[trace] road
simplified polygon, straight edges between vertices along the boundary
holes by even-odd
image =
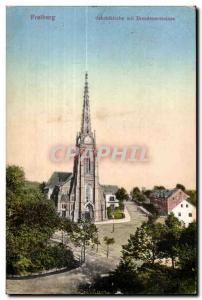
[[[86,259],[86,263],[76,269],[62,273],[29,279],[17,280],[7,280],[7,294],[79,294],[79,286],[92,282],[92,279],[101,274],[107,274],[109,271],[114,270],[120,259],[122,245],[127,243],[130,234],[135,232],[136,229],[140,224],[148,218],[138,211],[135,204],[131,202],[127,202],[126,205],[128,211],[130,215],[130,222],[115,224],[114,232],[112,232],[112,228],[113,224],[100,224],[96,225],[99,231],[99,238],[101,242],[98,252],[90,247],[87,251]],[[115,240],[115,244],[111,246],[108,260],[106,257],[106,248],[103,241],[103,236],[113,237]]]

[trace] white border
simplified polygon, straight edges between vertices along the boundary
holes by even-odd
[[[1,252],[0,287],[0,300],[7,299],[8,295],[5,295],[5,155],[6,151],[5,148],[6,144],[5,131],[6,127],[5,122],[6,117],[5,92],[6,89],[5,84],[5,65],[6,45],[5,41],[6,33],[6,21],[5,14],[6,6],[57,6],[77,6],[81,5],[106,6],[112,5],[131,6],[177,6],[196,6],[200,10],[202,4],[201,0],[190,1],[190,0],[183,1],[179,0],[167,1],[168,0],[160,1],[146,1],[140,0],[132,1],[128,1],[119,0],[115,1],[111,0],[93,1],[72,0],[70,1],[60,0],[54,1],[56,0],[43,1],[45,0],[37,0],[28,2],[28,0],[14,1],[9,1],[1,0],[0,5],[0,80],[1,84],[0,93],[0,125],[0,139],[1,143],[0,152],[1,152],[0,159],[0,214],[1,214],[0,221],[0,242],[2,246]],[[201,27],[199,21],[199,42],[201,39]],[[31,297],[27,296],[18,296],[18,299],[27,299]],[[51,298],[55,299],[60,296],[52,296]],[[201,140],[201,125],[199,129]],[[43,296],[39,296],[38,299],[43,299]],[[200,108],[200,116],[202,116],[201,107]],[[199,220],[200,221],[201,217],[201,213],[200,211]],[[200,171],[202,164],[200,160]],[[108,299],[113,297],[106,296]],[[141,297],[141,299],[150,297],[146,297]],[[174,299],[179,297],[170,297]],[[201,87],[201,80],[199,84]],[[140,297],[135,296],[136,299]],[[199,269],[201,269],[201,263]],[[201,283],[199,282],[199,288]],[[83,298],[78,296],[77,298]],[[163,298],[163,296],[157,298]],[[120,298],[126,298],[125,296]],[[200,74],[201,67],[199,71]]]

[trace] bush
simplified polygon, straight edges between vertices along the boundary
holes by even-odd
[[[107,210],[108,219],[113,219],[113,215],[114,217],[114,219],[121,219],[125,217],[125,215],[122,210],[118,207],[117,207],[113,209],[110,207],[108,207]]]
[[[49,245],[45,246],[43,250],[36,252],[31,253],[30,258],[27,254],[26,256],[21,255],[17,258],[15,262],[13,260],[12,266],[11,265],[8,273],[11,274],[25,275],[36,272],[53,269],[56,268],[61,268],[65,267],[68,269],[72,269],[76,264],[72,251],[68,249],[66,249],[64,245],[60,244],[59,245],[55,245],[53,246]],[[12,271],[11,272],[11,267],[12,267]],[[9,267],[7,264],[7,268]]]
[[[66,248],[63,244],[58,244],[60,245],[55,245],[53,246],[49,245],[42,251],[38,253],[32,257],[32,261],[35,267],[35,270],[32,269],[32,273],[34,271],[47,270],[55,268],[61,268],[66,267],[70,269],[75,266],[76,260],[75,262],[74,257],[72,251]]]

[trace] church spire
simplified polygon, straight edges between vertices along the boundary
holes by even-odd
[[[90,114],[89,100],[88,87],[88,74],[86,71],[85,76],[85,85],[84,89],[83,106],[82,118],[81,129],[81,134],[86,134],[91,133],[91,129]]]

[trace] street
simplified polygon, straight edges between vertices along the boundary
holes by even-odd
[[[137,227],[140,226],[143,221],[147,220],[147,217],[137,210],[136,205],[131,202],[126,202],[126,207],[130,216],[130,221],[128,222],[114,224],[114,232],[112,232],[113,227],[113,223],[105,224],[98,224],[96,225],[99,231],[99,237],[101,244],[98,249],[98,253],[96,253],[96,246],[92,249],[91,245],[87,250],[86,255],[86,262],[81,267],[62,273],[29,279],[13,280],[7,280],[7,294],[79,294],[79,286],[90,282],[98,275],[105,274],[114,269],[119,262],[121,254],[122,245],[127,243],[130,234],[134,233]],[[106,247],[103,241],[103,236],[113,237],[115,240],[115,244],[110,247],[109,258],[106,258]],[[78,255],[79,251],[74,249],[74,254]]]

